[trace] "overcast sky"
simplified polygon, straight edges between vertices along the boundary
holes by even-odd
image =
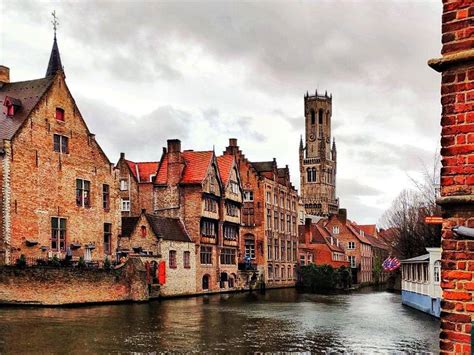
[[[423,166],[430,166],[438,148],[441,110],[439,100],[440,76],[426,65],[428,59],[440,55],[441,1],[300,1],[244,3],[232,2],[84,1],[39,2],[0,0],[0,64],[10,67],[12,82],[44,77],[52,44],[53,36],[50,14],[54,8],[59,19],[58,42],[68,84],[89,127],[111,160],[116,163],[122,150],[129,159],[140,161],[159,160],[162,148],[170,138],[180,138],[184,149],[223,151],[230,137],[238,138],[239,145],[249,159],[255,161],[277,159],[279,166],[290,165],[292,182],[299,188],[298,147],[300,134],[304,133],[303,96],[306,91],[327,91],[333,94],[333,135],[336,139],[338,152],[337,193],[350,218],[360,223],[375,223],[402,189],[411,186],[410,177],[417,177]]]

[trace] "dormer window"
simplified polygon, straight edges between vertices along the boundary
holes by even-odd
[[[63,109],[61,108],[56,108],[56,114],[55,116],[56,120],[61,121],[63,121],[64,123],[65,117],[65,113]]]
[[[4,101],[4,108],[3,112],[9,117],[13,117],[18,110],[21,106],[21,101],[18,99],[13,98],[7,96]]]

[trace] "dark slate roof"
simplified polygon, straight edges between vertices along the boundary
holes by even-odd
[[[151,214],[144,214],[155,236],[163,238],[165,240],[188,242],[192,242],[180,220],[176,218],[161,217]],[[129,237],[135,229],[141,217],[122,217],[122,237]]]
[[[266,161],[264,162],[252,162],[250,163],[257,172],[266,172],[273,171],[273,166],[274,162],[272,161]]]
[[[175,218],[161,217],[151,214],[146,214],[146,217],[155,234],[156,235],[163,238],[165,240],[169,240],[187,242],[192,242],[190,238],[185,230],[183,225],[179,219]]]
[[[57,43],[56,36],[54,38],[53,46],[51,52],[49,61],[45,77],[53,76],[57,73],[56,72],[63,69],[62,65],[59,51]]]
[[[8,83],[3,84],[0,88],[0,106],[3,106],[6,97],[13,98],[20,100],[21,106],[16,111],[13,117],[8,117],[3,112],[0,112],[0,147],[4,139],[10,140],[16,133],[40,100],[41,98],[50,87],[54,80],[54,76],[45,78],[20,82]]]
[[[122,217],[122,236],[127,237],[129,237],[133,232],[139,220],[139,217]]]

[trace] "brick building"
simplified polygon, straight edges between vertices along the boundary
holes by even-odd
[[[168,147],[164,150],[154,182],[153,203],[154,214],[178,218],[183,222],[187,232],[196,246],[196,287],[198,292],[231,288],[237,286],[239,281],[237,275],[238,267],[237,263],[238,249],[240,237],[240,224],[242,200],[242,193],[239,172],[234,162],[226,157],[218,159],[213,151],[195,151],[189,150],[181,151],[181,142],[177,140],[168,140]]]
[[[330,216],[326,221],[321,221],[321,224],[330,232],[332,236],[336,237],[343,246],[352,270],[353,283],[359,284],[372,283],[373,281],[372,275],[373,269],[373,252],[371,243],[365,236],[365,232],[357,227],[356,225],[347,219],[347,213],[345,209],[340,209],[338,214]]]
[[[241,256],[241,263],[244,256],[250,257],[253,265],[258,270],[269,287],[287,286],[294,285],[296,279],[295,268],[297,261],[298,240],[297,227],[297,214],[298,196],[297,191],[291,183],[288,167],[278,169],[276,160],[264,162],[250,162],[238,147],[236,139],[230,139],[224,154],[234,156],[240,172],[244,194],[244,201],[241,234],[242,236],[240,248],[244,252]]]
[[[471,353],[471,326],[474,309],[473,295],[474,287],[473,277],[474,269],[474,242],[461,234],[455,235],[452,228],[457,226],[474,227],[474,19],[474,6],[471,0],[444,0],[443,5],[442,28],[442,58],[429,60],[429,65],[437,71],[442,73],[441,84],[441,100],[442,108],[441,127],[441,154],[442,158],[441,181],[441,196],[438,200],[443,212],[442,261],[441,285],[442,289],[440,348],[442,353]]]
[[[159,283],[157,272],[158,266],[161,261],[165,261],[165,276],[159,288],[160,296],[172,296],[196,293],[196,268],[195,247],[193,242],[188,235],[181,221],[177,218],[161,217],[143,211],[138,217],[122,217],[122,233],[119,239],[119,253],[123,255],[139,255],[143,262],[151,265],[149,273],[149,282],[154,285]]]
[[[158,169],[158,162],[135,162],[125,159],[125,153],[121,153],[120,159],[117,163],[116,168],[119,172],[119,184],[120,208],[123,216],[138,216],[143,208],[149,211],[153,211],[153,184],[154,178]]]
[[[301,198],[307,214],[321,216],[327,216],[331,214],[337,214],[339,206],[339,201],[336,197],[336,179],[337,157],[336,147],[334,139],[331,148],[332,96],[324,95],[319,95],[316,91],[315,95],[305,95],[304,100],[305,130],[305,145],[301,137],[299,149],[300,181]]]
[[[343,266],[348,267],[350,266],[349,262],[342,244],[340,244],[339,239],[335,237],[323,226],[317,223],[312,222],[312,218],[307,218],[304,225],[298,226],[299,232],[299,245],[298,249],[299,257],[299,264],[302,265],[313,263],[317,265],[329,265],[335,268]]]
[[[120,226],[120,212],[118,208],[117,181],[113,167],[88,128],[67,86],[55,35],[48,67],[44,78],[20,82],[9,82],[9,68],[0,65],[0,102],[2,109],[0,116],[0,262],[14,262],[21,254],[36,259],[50,256],[54,253],[62,257],[70,247],[75,259],[82,256],[87,260],[102,260],[108,255],[112,258],[115,253]]]

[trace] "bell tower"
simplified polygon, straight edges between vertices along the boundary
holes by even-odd
[[[300,166],[300,189],[304,206],[307,214],[322,216],[338,213],[339,201],[336,197],[336,147],[335,140],[331,141],[332,96],[326,93],[320,96],[316,90],[315,95],[309,95],[307,92],[304,98],[305,138],[304,145],[302,138],[300,141],[299,156]]]

